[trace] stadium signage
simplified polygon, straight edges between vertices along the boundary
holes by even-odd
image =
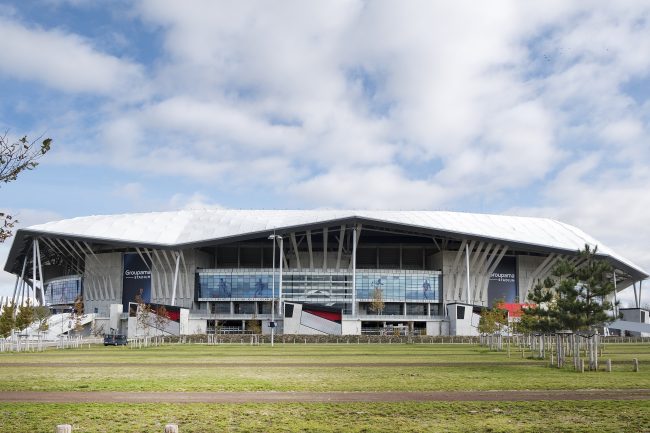
[[[517,273],[516,258],[513,256],[507,256],[502,258],[490,277],[488,287],[488,305],[491,307],[496,300],[502,300],[508,303],[514,303],[518,295],[517,280]]]
[[[143,271],[139,270],[138,271],[130,270],[125,270],[124,273],[124,278],[127,279],[150,279],[151,277],[151,272],[147,270]]]
[[[143,302],[149,303],[151,300],[151,261],[148,257],[135,253],[124,253],[123,258],[122,293],[123,311],[128,311],[130,302],[137,302],[138,296],[141,297]]]

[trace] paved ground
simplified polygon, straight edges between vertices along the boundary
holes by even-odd
[[[526,361],[502,362],[479,362],[406,362],[402,363],[394,362],[382,362],[374,363],[366,362],[340,363],[336,362],[328,363],[294,363],[290,362],[282,363],[244,363],[240,362],[224,363],[197,362],[193,363],[189,362],[184,363],[172,362],[168,363],[152,362],[125,362],[121,363],[101,362],[46,362],[24,363],[0,362],[0,367],[36,367],[40,368],[55,367],[165,367],[188,367],[192,368],[203,367],[213,368],[246,367],[259,367],[263,368],[272,367],[315,367],[319,368],[328,367],[409,367],[487,367],[517,365],[544,365],[545,361]]]
[[[260,392],[34,392],[24,391],[0,393],[0,402],[98,403],[271,403],[279,402],[294,403],[317,402],[392,402],[415,401],[546,401],[569,400],[650,400],[650,389],[637,389],[635,390],[594,390],[564,391],[560,390],[522,391],[479,391],[433,392]]]

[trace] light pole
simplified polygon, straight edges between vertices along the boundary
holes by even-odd
[[[280,292],[281,294],[282,280],[282,264],[283,240],[282,236],[278,235],[274,233],[267,238],[273,241],[273,253],[272,258],[273,262],[272,267],[272,309],[271,313],[272,315],[270,327],[271,327],[271,346],[274,347],[274,336],[276,324],[275,321],[275,261],[276,239],[280,239],[280,247],[281,251],[280,262]]]

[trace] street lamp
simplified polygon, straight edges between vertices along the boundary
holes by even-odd
[[[272,315],[270,327],[271,327],[271,345],[273,348],[274,342],[274,336],[276,324],[275,321],[275,249],[276,251],[275,244],[277,238],[280,242],[280,266],[279,289],[279,297],[281,303],[282,283],[282,276],[283,254],[283,237],[274,233],[267,238],[273,241],[273,254],[272,261],[273,259],[272,270],[273,268],[272,277],[272,309],[271,313]],[[282,310],[280,306],[280,314]]]

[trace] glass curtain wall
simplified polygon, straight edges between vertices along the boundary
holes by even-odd
[[[389,270],[358,270],[356,274],[356,300],[362,302],[372,301],[378,294],[378,290],[384,302],[404,302],[437,303],[441,302],[441,271]],[[214,269],[210,270],[200,270],[197,274],[198,301],[249,300],[270,300],[272,296],[272,270],[266,269],[259,270],[249,269],[229,270]],[[311,270],[293,271],[283,272],[283,300],[329,304],[352,304],[352,273],[348,270],[343,271],[325,270]],[[279,273],[276,273],[276,298],[279,290]],[[413,312],[420,310],[412,307]]]
[[[47,281],[45,284],[45,301],[46,305],[58,305],[73,304],[77,298],[82,292],[82,280],[80,276],[68,276]]]

